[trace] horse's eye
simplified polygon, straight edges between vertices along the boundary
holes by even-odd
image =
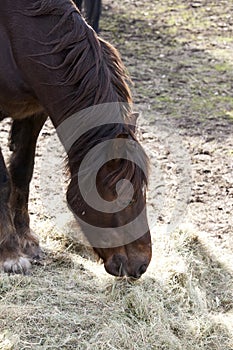
[[[136,201],[136,199],[132,199],[129,203],[128,206],[129,206],[133,205]]]
[[[121,201],[121,205],[125,206],[123,207],[128,207],[133,205],[136,201],[136,199],[132,199],[132,200],[128,202],[129,201]]]

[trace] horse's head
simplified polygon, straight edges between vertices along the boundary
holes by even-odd
[[[67,195],[68,204],[78,220],[86,237],[98,255],[103,261],[107,272],[116,276],[127,276],[138,279],[146,271],[151,259],[151,239],[147,221],[146,208],[147,162],[147,158],[142,148],[136,139],[132,131],[123,129],[119,131],[119,127],[111,126],[112,130],[107,131],[108,138],[95,143],[91,142],[90,133],[86,139],[86,145],[91,144],[92,149],[87,146],[85,151],[85,136],[72,148],[69,154],[69,163],[71,171],[71,181],[68,188]],[[96,130],[91,133],[96,136]],[[76,156],[79,151],[78,162]],[[118,130],[117,134],[114,128]]]
[[[146,194],[145,192],[146,186],[141,174],[134,174],[137,178],[133,179],[128,173],[130,179],[134,184],[133,193],[131,193],[131,185],[120,180],[122,175],[124,179],[127,179],[127,175],[123,175],[122,169],[130,164],[126,164],[121,160],[111,161],[100,170],[97,179],[97,187],[100,194],[104,199],[111,203],[115,202],[117,208],[117,203],[125,208],[114,213],[102,213],[101,220],[96,219],[105,227],[111,227],[104,238],[104,242],[109,236],[109,243],[112,242],[112,247],[106,243],[106,247],[93,247],[98,256],[103,260],[106,271],[115,276],[129,276],[137,279],[146,271],[151,259],[151,241],[150,234],[147,222],[146,211]],[[109,174],[118,172],[119,180],[117,184],[103,181],[103,179],[107,179]],[[139,169],[135,169],[136,173]]]

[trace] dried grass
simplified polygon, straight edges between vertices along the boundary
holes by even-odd
[[[218,252],[208,251],[200,236],[187,231],[180,231],[169,237],[158,232],[154,246],[154,259],[146,275],[134,283],[124,280],[115,279],[105,273],[102,265],[96,263],[86,249],[82,250],[78,245],[70,247],[68,238],[53,232],[54,241],[50,241],[56,251],[49,254],[48,265],[35,267],[30,277],[2,275],[0,285],[1,296],[0,303],[0,349],[99,349],[128,349],[137,350],[145,349],[194,350],[198,349],[215,350],[229,350],[233,348],[233,325],[232,272],[218,260]],[[58,245],[57,236],[61,238]]]

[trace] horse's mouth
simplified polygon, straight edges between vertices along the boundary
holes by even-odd
[[[137,281],[146,271],[148,266],[147,264],[143,264],[138,268],[133,269],[133,271],[131,272],[125,267],[124,267],[122,263],[118,268],[115,266],[110,264],[106,264],[105,262],[104,266],[106,271],[110,274],[118,278],[119,279],[125,279],[132,282],[133,281]]]

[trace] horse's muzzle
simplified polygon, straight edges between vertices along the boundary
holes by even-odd
[[[111,274],[112,275],[119,277],[127,277],[135,279],[139,279],[143,273],[145,273],[149,264],[149,260],[147,263],[144,259],[143,261],[139,260],[134,260],[130,262],[128,261],[127,257],[121,254],[114,254],[111,258],[106,261],[104,265],[107,272]]]

